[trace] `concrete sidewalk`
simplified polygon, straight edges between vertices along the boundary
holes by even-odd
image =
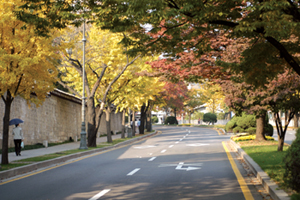
[[[16,156],[15,152],[12,152],[8,154],[9,163],[10,162],[11,162],[24,159],[40,156],[49,154],[56,153],[68,150],[78,149],[80,146],[80,141],[78,142],[69,143],[58,145],[56,145],[51,147],[35,149],[31,150],[27,150],[21,151],[21,156]],[[101,138],[97,138],[97,144],[99,144],[107,141],[107,137],[99,137]],[[116,134],[118,135],[112,135],[112,139],[114,140],[115,139],[121,138],[121,134]],[[0,162],[2,158],[0,156]]]

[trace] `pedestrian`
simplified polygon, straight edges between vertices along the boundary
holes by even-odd
[[[139,126],[138,128],[139,124],[139,120],[137,119],[135,119],[135,129],[137,134],[139,131]]]
[[[13,130],[12,134],[14,135],[14,139],[15,149],[16,156],[21,156],[21,143],[23,140],[23,132],[21,126],[20,128],[18,123],[17,125],[16,123],[15,128],[13,128]]]

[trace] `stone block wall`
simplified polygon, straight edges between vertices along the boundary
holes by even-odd
[[[50,143],[61,142],[68,140],[71,136],[73,139],[80,138],[81,126],[81,99],[59,90],[55,90],[49,95],[41,106],[37,107],[33,103],[29,107],[24,99],[20,97],[15,98],[12,104],[10,119],[19,118],[25,122],[19,125],[23,129],[24,135],[24,141],[25,145],[41,143],[46,140]],[[118,113],[116,114],[112,114],[111,126],[114,133],[121,130],[121,120],[122,114]],[[102,117],[98,135],[106,133],[105,114]],[[14,147],[13,140],[12,130],[14,126],[10,126],[9,131],[9,147]],[[3,119],[4,112],[4,102],[0,100],[0,119]],[[2,146],[3,120],[0,121],[0,149]]]

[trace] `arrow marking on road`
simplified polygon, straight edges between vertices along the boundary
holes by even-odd
[[[176,166],[176,168],[174,169],[178,170],[182,170],[189,171],[201,169],[202,163],[196,163],[188,164],[184,164],[184,162],[180,162],[179,164],[162,164],[158,166],[161,167],[165,167]],[[198,166],[196,167],[191,167],[193,166]],[[183,167],[186,166],[188,167]]]
[[[202,146],[211,145],[209,144],[204,144],[200,143],[197,143],[193,144],[186,144],[186,146]]]

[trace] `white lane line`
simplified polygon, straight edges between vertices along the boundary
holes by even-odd
[[[175,145],[170,145],[169,148],[171,148]]]
[[[152,161],[157,158],[155,157],[150,158],[148,161]]]
[[[182,139],[178,140],[180,141],[184,140]]]
[[[186,134],[187,137],[189,134]]]
[[[139,168],[137,168],[135,169],[126,175],[129,176],[130,176],[134,174],[141,169]]]
[[[186,138],[186,136],[183,136],[183,138]]]
[[[161,153],[165,153],[166,151],[166,149],[165,149],[161,151]]]
[[[102,190],[102,191],[91,198],[88,200],[96,200],[103,196],[104,195],[111,190],[109,189],[104,189],[106,190]]]
[[[175,142],[177,144],[180,142],[177,142],[179,141]]]

